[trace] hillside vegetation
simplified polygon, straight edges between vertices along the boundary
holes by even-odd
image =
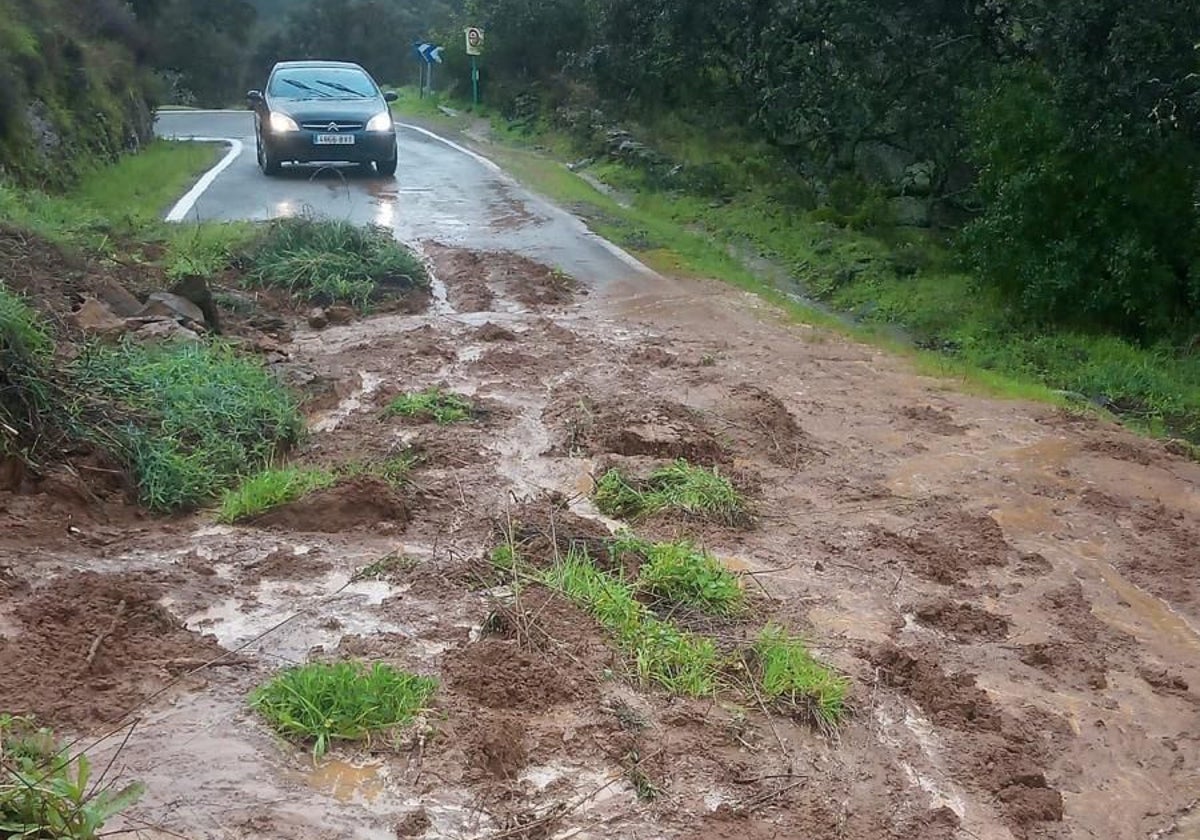
[[[44,187],[62,187],[96,159],[108,160],[145,142],[150,134],[153,79],[144,61],[146,43],[131,10],[120,0],[0,0],[0,178]]]

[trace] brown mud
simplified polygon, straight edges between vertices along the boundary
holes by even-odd
[[[363,478],[319,493],[238,528],[217,525],[207,513],[161,521],[131,510],[117,485],[99,494],[64,470],[0,491],[0,711],[34,712],[70,735],[95,736],[94,761],[147,783],[147,795],[118,826],[159,838],[812,838],[816,840],[1015,840],[1194,838],[1200,782],[1200,498],[1200,466],[1102,421],[1066,417],[1042,406],[962,394],[878,350],[782,318],[756,299],[711,282],[662,280],[583,293],[571,281],[526,259],[425,246],[446,296],[426,313],[392,312],[312,331],[296,309],[260,302],[280,344],[276,370],[311,393],[309,435],[293,457],[301,464],[371,463],[407,452],[421,458],[401,487]],[[599,542],[621,524],[600,518],[588,498],[595,476],[613,458],[659,462],[680,456],[726,471],[750,492],[756,527],[736,530],[677,519],[647,524],[645,532],[694,538],[745,577],[756,618],[781,621],[851,679],[851,716],[832,738],[734,693],[690,701],[638,684],[607,634],[575,606],[539,587],[517,587],[482,559],[502,539],[544,556]],[[349,656],[392,663],[440,680],[430,711],[397,742],[338,749],[316,767],[304,747],[280,742],[246,706],[248,692],[287,663]],[[436,385],[466,395],[490,410],[471,422],[438,427],[385,416],[390,397]],[[103,738],[119,720],[137,723],[131,734]],[[235,666],[203,664],[235,650]]]

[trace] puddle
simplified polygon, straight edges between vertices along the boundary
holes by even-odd
[[[312,431],[317,433],[330,432],[334,430],[353,413],[361,408],[364,400],[374,394],[383,382],[383,376],[363,371],[359,373],[361,383],[360,388],[340,402],[337,407],[313,422]]]
[[[1117,597],[1120,606],[1114,608],[1101,602],[1093,603],[1093,612],[1107,623],[1141,638],[1148,638],[1143,623],[1151,628],[1155,633],[1200,653],[1200,631],[1166,602],[1123,577],[1105,558],[1108,548],[1096,540],[1079,544],[1074,557],[1096,572]],[[1139,621],[1129,622],[1128,612],[1133,613]]]
[[[303,780],[314,789],[332,796],[340,802],[362,801],[368,803],[373,802],[383,793],[385,768],[382,764],[357,765],[342,760],[332,760],[299,774]]]
[[[254,590],[250,601],[245,595],[224,600],[188,617],[184,623],[189,629],[214,635],[222,646],[233,650],[267,634],[255,647],[258,651],[286,662],[297,663],[305,661],[313,647],[332,649],[347,635],[389,633],[412,636],[415,629],[382,620],[376,612],[365,608],[378,607],[387,598],[399,592],[384,582],[367,580],[350,583],[350,573],[335,572],[316,582],[264,581]]]

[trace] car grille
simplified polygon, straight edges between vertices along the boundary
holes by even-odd
[[[301,123],[301,127],[306,130],[319,131],[326,132],[331,130],[330,126],[335,125],[337,131],[341,132],[354,131],[358,131],[364,129],[364,123],[356,121],[328,120],[326,121],[307,121]]]

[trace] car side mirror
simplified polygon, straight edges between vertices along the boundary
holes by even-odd
[[[261,103],[263,100],[263,95],[261,91],[255,90],[249,90],[246,95],[246,99],[252,106]]]
[[[390,103],[398,100],[398,96],[394,91],[389,91],[384,94],[385,101]]]

